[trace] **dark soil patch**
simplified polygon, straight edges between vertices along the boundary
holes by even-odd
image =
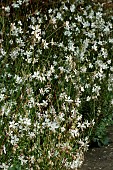
[[[109,139],[110,139],[110,141],[109,145],[95,148],[90,148],[86,154],[85,155],[85,159],[83,165],[80,169],[81,170],[113,170],[113,126],[111,127],[109,127],[107,131]]]

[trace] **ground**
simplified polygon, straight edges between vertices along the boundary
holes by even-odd
[[[81,170],[113,170],[113,126],[109,127],[107,131],[108,135],[108,136],[110,139],[109,145],[95,148],[90,148],[85,155],[85,159],[83,165],[80,169]]]

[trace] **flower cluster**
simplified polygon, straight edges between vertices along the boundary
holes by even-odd
[[[111,113],[110,110],[112,108],[113,102],[111,95],[113,87],[113,60],[112,56],[113,48],[113,40],[112,36],[113,32],[113,17],[106,18],[103,14],[103,9],[100,4],[86,4],[82,1],[77,1],[72,3],[68,0],[53,4],[49,5],[42,9],[37,7],[33,12],[29,5],[32,5],[32,1],[26,0],[18,0],[13,2],[10,6],[6,5],[2,5],[2,27],[1,34],[0,75],[0,93],[0,122],[1,126],[0,131],[0,168],[5,170],[8,169],[27,169],[31,170],[52,169],[76,169],[81,166],[84,159],[84,152],[88,150],[90,136],[96,123],[105,118],[104,109],[109,106],[109,111],[108,118]],[[20,9],[25,9],[24,17],[21,16],[22,10],[19,14]],[[10,15],[13,8],[14,16]],[[46,9],[46,14],[42,11]]]

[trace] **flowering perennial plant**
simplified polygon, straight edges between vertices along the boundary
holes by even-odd
[[[0,59],[0,168],[5,170],[22,169],[30,170],[71,169],[76,169],[81,166],[84,159],[84,152],[88,149],[90,138],[97,126],[103,121],[107,124],[111,120],[113,100],[111,94],[113,90],[113,17],[105,17],[101,4],[88,4],[83,1],[78,1],[72,2],[68,0],[56,3],[48,2],[43,1],[42,9],[39,3],[34,1],[34,9],[33,2],[28,0],[18,0],[9,3],[11,5],[2,4],[1,15],[0,19],[2,24],[0,46],[1,50]]]

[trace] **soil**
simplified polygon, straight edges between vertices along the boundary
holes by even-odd
[[[109,144],[107,146],[103,146],[99,148],[99,147],[90,148],[85,155],[84,162],[81,168],[79,169],[82,170],[113,170],[113,125],[112,127],[108,127],[108,131],[107,129],[108,136],[110,140]]]

